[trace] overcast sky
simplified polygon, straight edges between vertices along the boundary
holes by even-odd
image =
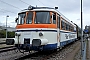
[[[8,20],[7,24],[8,22],[8,26],[15,27],[16,26],[15,22],[15,18],[17,17],[18,12],[19,12],[24,9],[25,9],[30,5],[37,6],[35,5],[39,6],[43,6],[52,7],[58,6],[59,9],[58,10],[65,16],[70,20],[74,22],[75,23],[80,26],[81,24],[81,20],[80,13],[81,15],[80,8],[80,0],[0,0],[0,25],[5,25],[6,20],[6,16],[9,15]],[[90,0],[83,0],[83,27],[87,25],[90,25],[90,20],[89,22],[90,16]]]

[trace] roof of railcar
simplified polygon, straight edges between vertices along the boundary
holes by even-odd
[[[28,9],[21,10],[19,13],[30,11],[51,11],[56,12],[61,15],[62,19],[63,18],[76,27],[77,26],[73,23],[61,13],[56,9],[55,8],[43,7],[38,7],[40,8],[35,8],[30,10]]]

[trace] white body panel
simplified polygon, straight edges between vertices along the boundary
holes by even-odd
[[[57,43],[57,32],[48,31],[37,31],[39,32],[33,31],[26,31],[22,32],[17,32],[15,33],[20,33],[21,35],[19,37],[19,42],[20,44],[24,44],[24,38],[30,38],[30,44],[32,44],[32,40],[37,38],[38,39],[47,39],[48,40],[48,44],[52,44]],[[19,30],[37,30],[35,29],[41,30],[40,28],[36,28],[32,29],[34,28],[30,29],[16,29]],[[16,35],[15,40],[16,40],[15,43],[16,45],[18,43],[18,39],[17,41],[18,37]],[[40,37],[39,34],[41,32],[43,33],[43,36]],[[44,29],[46,28],[42,29],[43,30],[52,30],[50,29]],[[55,30],[57,29],[52,29]],[[43,42],[43,41],[42,40],[42,42]]]
[[[60,34],[60,42],[66,41],[74,39],[78,38],[77,37],[77,36],[76,32],[71,32],[61,31]]]

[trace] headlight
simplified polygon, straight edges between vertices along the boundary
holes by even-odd
[[[22,34],[18,33],[15,33],[15,36],[20,36]]]
[[[40,31],[39,36],[43,36],[43,32],[42,34]]]

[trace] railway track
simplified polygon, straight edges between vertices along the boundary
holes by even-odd
[[[78,41],[76,42],[74,44],[72,43],[67,46],[66,45],[63,49],[56,51],[49,52],[51,51],[47,52],[37,52],[32,54],[28,54],[28,55],[17,58],[14,60],[55,60],[55,59],[59,60],[63,60],[63,58],[67,57],[65,56],[68,52],[69,53],[74,50],[74,48],[80,43],[76,43],[80,41]]]
[[[4,42],[0,42],[0,53],[5,52],[12,50],[15,50],[17,48],[14,46],[8,46],[4,44],[6,44],[5,40]],[[4,47],[1,47],[2,46]]]
[[[15,50],[17,48],[13,46],[8,46],[10,47],[6,47],[0,48],[0,54],[2,52],[6,52],[11,50]]]
[[[80,43],[76,43],[79,41],[75,42],[74,44],[72,43],[67,46],[66,46],[62,49],[60,51],[58,50],[59,51],[45,52],[35,52],[31,53],[33,52],[29,53],[25,53],[25,54],[19,52],[15,52],[15,48],[17,51],[16,47],[12,46],[0,48],[0,52],[1,54],[0,55],[2,55],[0,58],[0,60],[2,60],[2,58],[6,60],[56,60],[54,59],[59,60],[63,60],[63,58],[67,57],[65,56],[66,54],[71,52],[72,50],[73,52],[74,47]],[[7,59],[7,57],[8,57],[8,58]]]
[[[6,44],[6,42],[0,42],[0,44]]]
[[[46,56],[52,54],[52,52],[35,52],[30,54],[17,58],[14,59],[17,60],[23,60],[27,59],[34,60],[32,59],[43,60],[45,56],[46,57],[48,57]]]

